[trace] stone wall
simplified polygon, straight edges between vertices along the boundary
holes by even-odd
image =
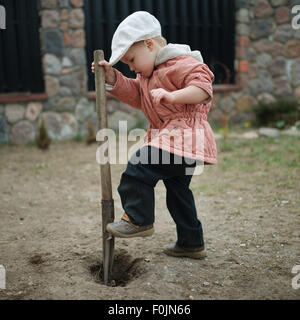
[[[41,42],[42,62],[47,99],[38,101],[0,103],[0,143],[10,142],[18,144],[25,144],[35,139],[41,119],[44,119],[50,138],[58,140],[71,139],[78,135],[85,136],[87,132],[88,124],[93,123],[96,131],[98,129],[95,108],[95,99],[88,99],[87,72],[91,72],[86,60],[83,0],[39,0],[39,12],[41,19],[40,38]],[[146,126],[146,121],[142,114],[126,105],[118,103],[109,96],[108,103],[109,125],[116,129],[119,118],[128,120],[128,129],[137,126]]]
[[[226,103],[228,103],[229,111],[229,122],[236,123],[253,120],[254,116],[251,110],[252,106],[261,101],[272,102],[279,98],[294,97],[300,102],[300,29],[296,30],[292,28],[291,22],[292,18],[291,13],[291,9],[295,4],[300,4],[300,0],[236,0],[236,51],[235,64],[237,79],[237,83],[241,89],[229,92],[229,97],[227,98],[225,93],[216,88],[214,99],[214,103],[209,115],[210,122],[222,125]]]
[[[4,129],[0,133],[0,142],[10,141],[14,143],[26,143],[32,141],[37,133],[39,122],[43,117],[51,139],[67,139],[76,136],[84,125],[84,121],[93,115],[94,108],[87,98],[87,85],[85,47],[83,0],[40,0],[39,4],[41,21],[40,36],[45,89],[48,99],[42,101],[30,102],[7,103],[0,106],[0,120]]]
[[[32,141],[36,137],[39,121],[43,118],[51,138],[60,140],[72,138],[79,134],[85,136],[89,122],[93,123],[97,131],[97,119],[95,111],[95,101],[88,92],[87,85],[87,73],[91,70],[86,60],[83,0],[40,0],[41,27],[40,32],[45,89],[48,98],[44,100],[21,102],[0,103],[0,143],[10,142],[23,144]],[[293,96],[300,100],[300,30],[293,30],[291,24],[291,7],[296,4],[300,4],[300,0],[236,0],[236,51],[235,64],[237,84],[233,86],[216,86],[212,108],[209,114],[209,121],[213,124],[222,125],[226,105],[229,109],[229,119],[231,123],[238,123],[253,120],[252,106],[261,100],[270,101],[283,97]],[[116,129],[119,120],[128,119],[128,129],[138,126],[144,128],[148,125],[141,112],[118,102],[110,97],[108,101],[109,126]]]

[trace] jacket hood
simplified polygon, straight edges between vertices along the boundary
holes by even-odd
[[[196,59],[200,62],[203,63],[203,59],[201,54],[199,50],[192,51],[188,45],[176,44],[169,43],[169,44],[159,50],[155,62],[155,66],[156,66],[165,62],[170,59],[177,58],[175,57],[182,56],[191,56]]]

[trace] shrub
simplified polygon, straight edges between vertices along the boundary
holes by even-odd
[[[43,118],[39,127],[39,129],[38,136],[36,140],[36,145],[37,143],[38,148],[46,150],[49,146],[51,142],[51,140],[48,135],[44,122]]]
[[[264,102],[259,103],[252,108],[256,116],[256,125],[261,126],[260,125],[278,127],[276,128],[282,129],[288,125],[293,125],[299,118],[299,105],[297,101],[293,99],[281,99],[274,102],[268,103],[262,103]]]
[[[86,144],[88,144],[88,145],[92,143],[95,143],[96,141],[96,136],[94,128],[94,125],[91,123],[89,123],[88,126],[88,134],[86,138]]]

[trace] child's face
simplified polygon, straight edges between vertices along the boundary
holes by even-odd
[[[132,45],[120,61],[128,65],[131,71],[133,71],[137,74],[140,74],[145,77],[150,77],[152,74],[157,53],[157,49],[152,39],[149,39]]]

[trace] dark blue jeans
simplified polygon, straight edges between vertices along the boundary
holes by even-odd
[[[176,224],[177,232],[177,245],[183,247],[199,247],[204,245],[203,232],[201,223],[198,219],[193,194],[189,187],[192,178],[192,174],[186,175],[186,169],[193,172],[196,165],[195,160],[192,164],[189,159],[182,158],[173,154],[151,147],[144,147],[136,152],[129,161],[126,170],[122,175],[118,191],[120,195],[123,208],[133,223],[139,226],[153,224],[155,219],[154,213],[155,207],[154,192],[154,188],[159,180],[163,180],[166,190],[166,201],[168,209],[172,217]],[[164,164],[166,159],[170,158],[169,164]],[[156,160],[153,162],[153,153]],[[152,153],[152,162],[151,159],[151,151]]]

